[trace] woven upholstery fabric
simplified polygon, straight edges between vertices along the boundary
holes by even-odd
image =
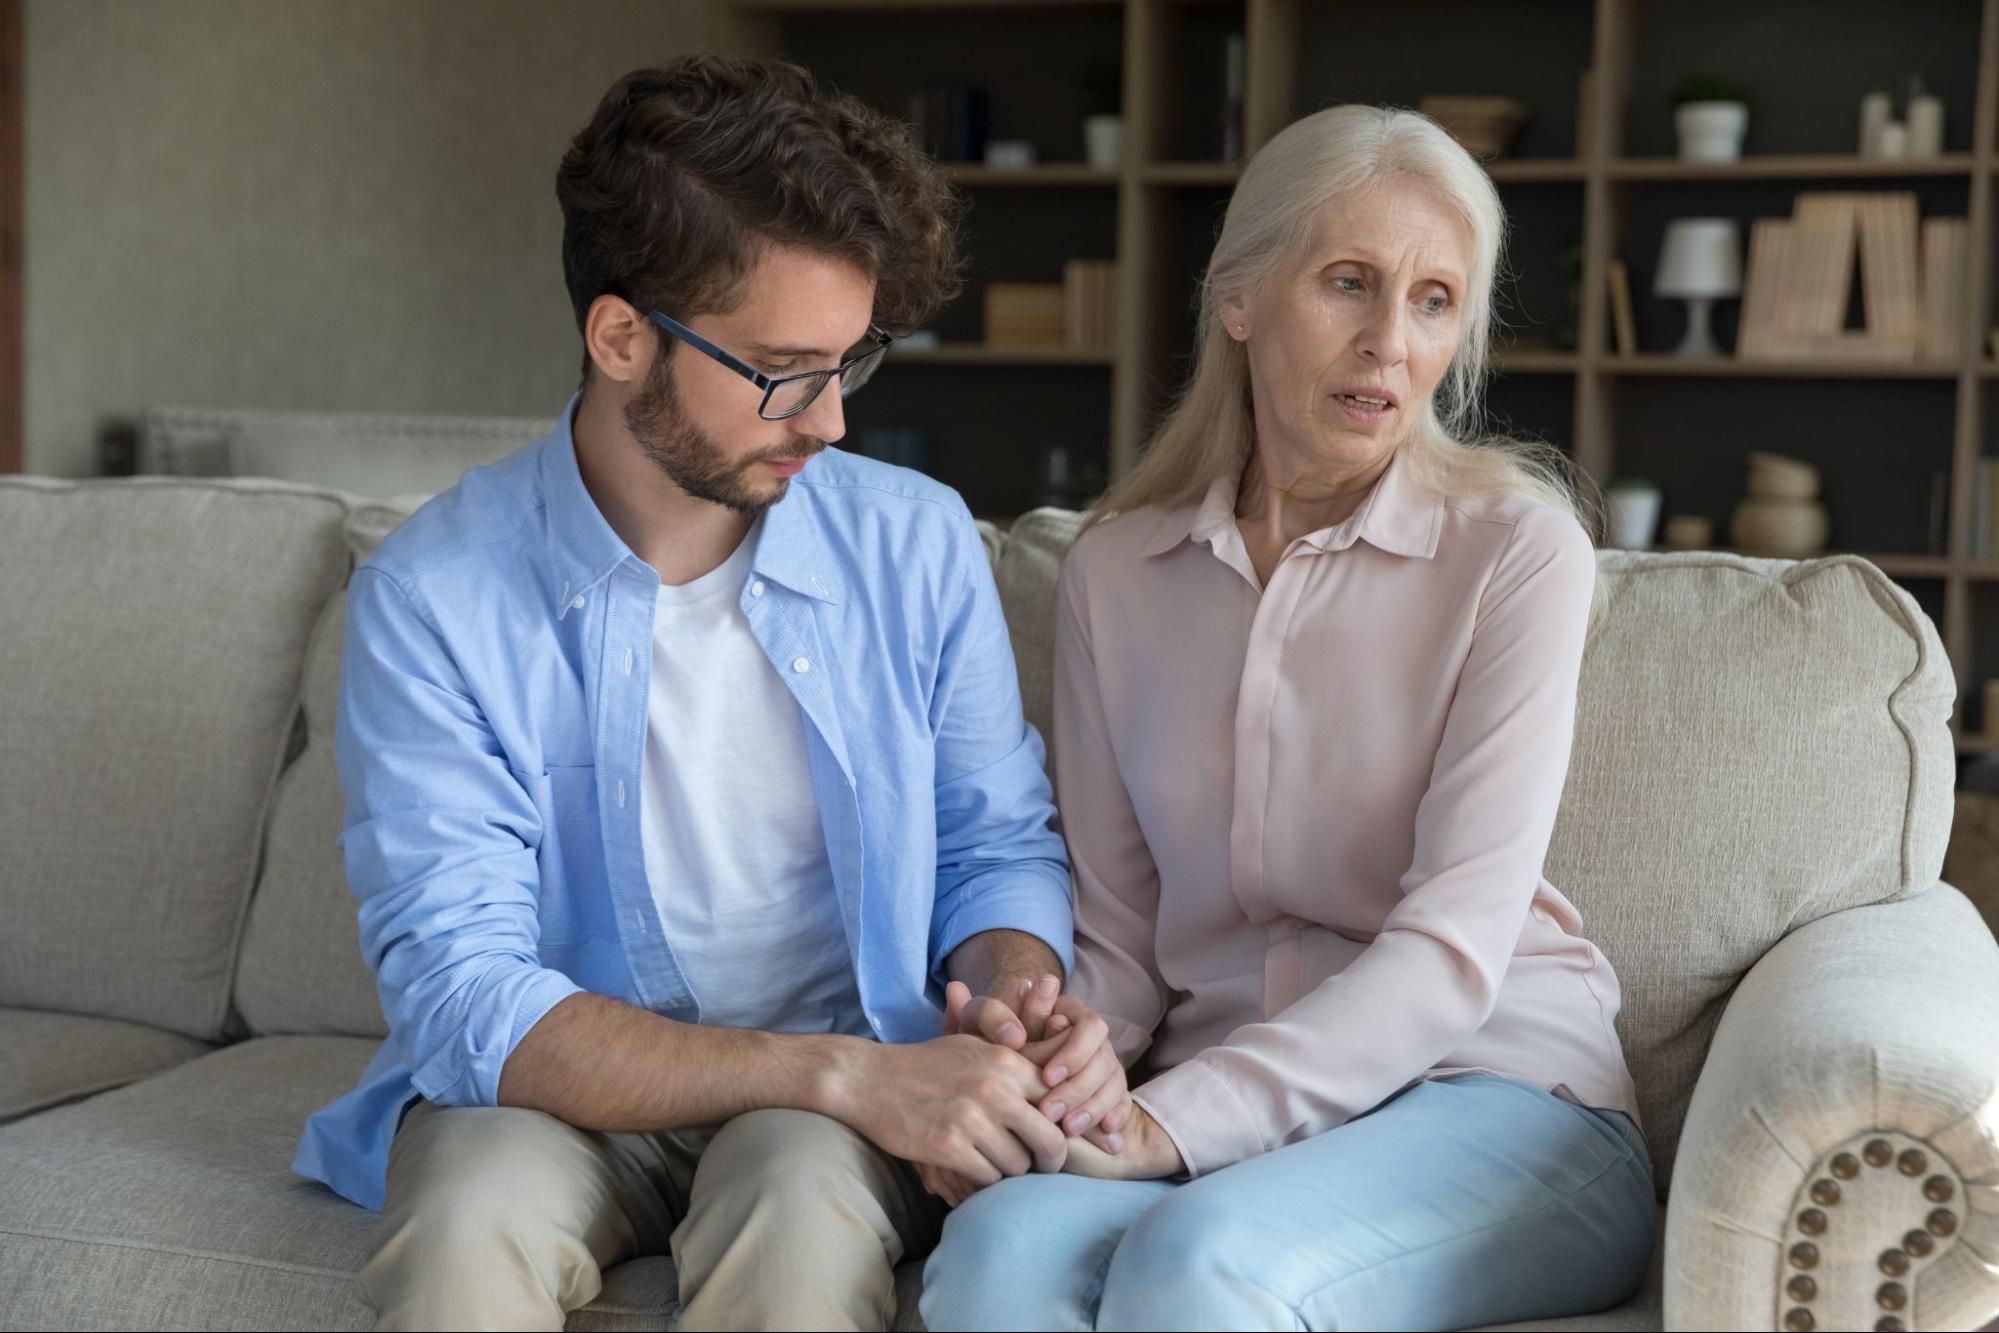
[[[0,623],[16,629],[0,637],[0,897],[9,911],[0,938],[0,1004],[129,1020],[209,1041],[224,1033],[238,933],[249,896],[266,802],[287,747],[309,629],[347,569],[338,499],[293,487],[149,480],[72,483],[0,477]]]
[[[0,1007],[0,1124],[45,1108],[68,1102],[161,1072],[209,1050],[205,1044],[175,1033],[111,1019]]]
[[[376,1046],[372,1041],[328,1037],[260,1038],[228,1047],[141,1083],[0,1127],[0,1325],[13,1328],[367,1329],[374,1322],[353,1275],[367,1256],[375,1215],[288,1171],[304,1116],[352,1085]],[[678,1296],[670,1258],[648,1258],[610,1269],[600,1299],[570,1318],[569,1329],[665,1329]]]
[[[1814,1269],[1820,1290],[1807,1304],[1821,1328],[1864,1328],[1877,1318],[1878,1257],[1927,1224],[1941,1203],[1951,1220],[1905,1281],[1910,1303],[1900,1314],[1910,1328],[1978,1328],[1999,1311],[1999,1036],[1999,947],[1964,894],[1942,883],[1912,897],[1835,913],[1792,932],[1756,964],[1728,1002],[1688,1111],[1668,1223],[1667,1312],[1674,1328],[1771,1328],[1800,1301],[1783,1299],[1787,1244],[1802,1239],[1793,1219],[1817,1201],[1807,1191],[1827,1179],[1839,1190],[1822,1209],[1829,1222],[1813,1236],[1823,1260]],[[1866,1142],[1885,1130],[1899,1139],[1896,1165],[1864,1167],[1841,1183],[1829,1157],[1840,1150],[1860,1155]],[[1942,1199],[1924,1193],[1939,1175],[1950,1185]],[[1905,1172],[1899,1153],[1913,1151],[1921,1162]]]
[[[237,975],[236,1004],[251,1031],[260,1035],[337,1035],[384,1037],[387,1031],[372,973],[361,958],[356,904],[345,882],[343,858],[336,841],[343,827],[343,801],[332,751],[346,604],[344,587],[327,600],[309,641],[300,692],[302,749],[279,779],[266,832],[264,863],[247,920]],[[415,499],[360,505],[348,514],[342,530],[351,560],[358,563],[421,502]]]
[[[1904,591],[1864,560],[1845,556],[1795,563],[1700,553],[1653,555],[1607,551],[1599,556],[1599,594],[1584,657],[1574,752],[1545,874],[1572,899],[1620,977],[1624,1002],[1619,1027],[1636,1083],[1659,1183],[1669,1182],[1681,1121],[1722,1007],[1744,972],[1790,931],[1842,909],[1905,897],[1937,882],[1952,815],[1954,749],[1948,727],[1955,682],[1934,627]]]

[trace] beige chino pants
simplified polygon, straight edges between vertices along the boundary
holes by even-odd
[[[384,1210],[360,1281],[382,1329],[562,1329],[566,1314],[598,1296],[602,1270],[628,1258],[670,1253],[677,1267],[684,1329],[887,1329],[894,1321],[894,1266],[934,1246],[944,1208],[924,1192],[912,1169],[833,1119],[802,1111],[772,1108],[741,1115],[716,1129],[647,1135],[581,1131],[546,1113],[515,1108],[440,1108],[424,1101],[409,1111],[392,1146]]]

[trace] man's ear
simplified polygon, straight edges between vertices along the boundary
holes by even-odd
[[[603,295],[594,300],[587,313],[583,332],[588,353],[598,372],[610,380],[621,383],[639,382],[650,369],[653,357],[659,354],[661,343],[654,326],[629,303],[616,296]]]

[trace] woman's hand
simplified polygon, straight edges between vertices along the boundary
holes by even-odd
[[[1062,1171],[1100,1179],[1133,1180],[1157,1179],[1180,1174],[1186,1170],[1184,1159],[1172,1140],[1142,1106],[1134,1102],[1122,1136],[1123,1150],[1115,1154],[1104,1152],[1088,1139],[1071,1139]]]

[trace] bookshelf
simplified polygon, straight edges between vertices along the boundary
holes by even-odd
[[[1903,584],[1938,624],[1959,679],[1959,752],[1983,754],[1982,681],[1999,675],[1999,567],[1972,558],[1976,466],[1999,451],[1999,363],[1985,346],[1995,291],[1993,192],[1999,173],[1999,0],[1431,0],[1368,7],[1322,0],[715,0],[721,44],[740,52],[789,54],[842,88],[893,111],[934,78],[975,81],[991,95],[993,136],[1034,140],[1043,164],[1017,173],[956,164],[950,170],[968,196],[969,291],[938,323],[939,349],[901,353],[850,414],[919,423],[935,437],[936,474],[963,490],[978,513],[1000,518],[1053,499],[1075,503],[1130,464],[1183,376],[1192,346],[1192,292],[1241,166],[1220,159],[1224,39],[1240,31],[1248,50],[1241,132],[1248,152],[1298,116],[1340,100],[1412,105],[1428,92],[1519,96],[1535,109],[1508,157],[1488,164],[1513,222],[1512,277],[1500,294],[1510,337],[1497,347],[1490,405],[1499,427],[1555,442],[1594,478],[1644,474],[1666,491],[1666,512],[1707,515],[1724,541],[1750,450],[1803,457],[1823,470],[1836,549],[1859,551]],[[1665,224],[1675,217],[1721,216],[1750,221],[1789,214],[1799,191],[1882,189],[1916,193],[1922,217],[1966,216],[1971,234],[1963,349],[1952,363],[1680,360],[1672,356],[1686,307],[1649,295]],[[1118,259],[1118,336],[1108,353],[1028,353],[978,344],[982,288],[989,281],[1054,281],[1065,258]],[[1745,158],[1716,166],[1675,159],[1669,94],[1690,70],[1744,84],[1755,99]],[[1877,87],[1900,97],[1913,72],[1946,104],[1945,154],[1932,160],[1869,161],[1854,155],[1860,95]],[[1123,63],[1124,158],[1114,171],[1083,166],[1076,83],[1083,63],[1109,55]],[[1616,258],[1630,266],[1640,352],[1613,351],[1607,273]],[[1059,439],[1079,461],[1066,497],[1037,488],[1035,451]],[[1720,303],[1715,332],[1732,349],[1740,305]],[[1930,524],[1932,477],[1948,487],[1941,539]]]

